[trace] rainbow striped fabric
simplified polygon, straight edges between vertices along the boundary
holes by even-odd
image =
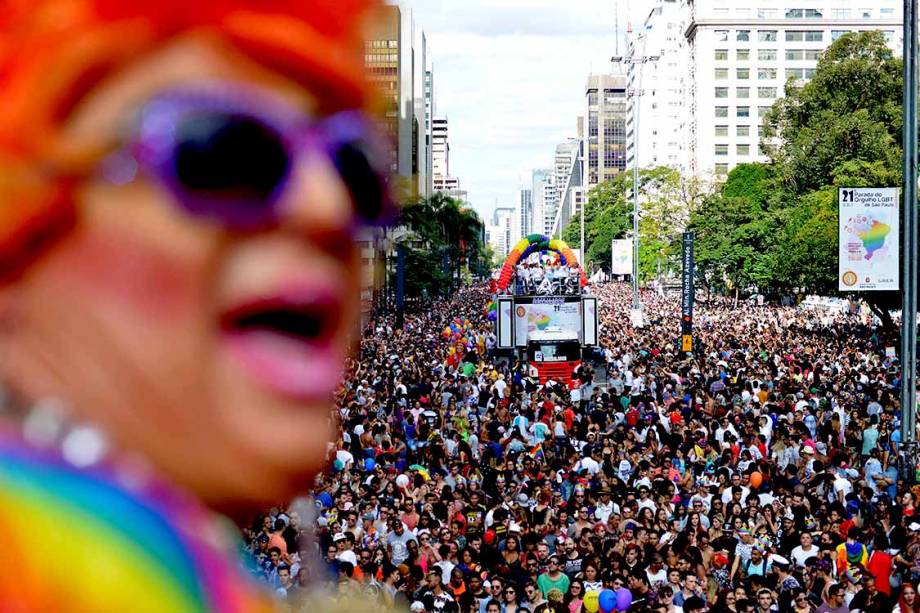
[[[6,437],[0,439],[0,607],[1,611],[84,613],[116,611],[176,613],[274,611],[271,599],[252,584],[236,562],[207,540],[215,531],[215,521],[207,511],[163,485],[148,486],[139,494],[120,486],[109,470],[79,470],[53,454],[36,451]]]

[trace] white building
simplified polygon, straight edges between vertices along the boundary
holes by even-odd
[[[494,210],[493,219],[493,223],[487,227],[487,241],[492,247],[497,255],[501,258],[506,258],[511,248],[520,237],[514,236],[515,216],[515,208],[503,207],[499,207]]]
[[[583,192],[578,192],[578,188],[583,188],[582,171],[582,152],[583,146],[582,137],[577,138],[570,138],[556,146],[554,171],[555,193],[555,199],[551,206],[545,202],[544,221],[547,235],[559,235],[574,212],[575,201],[579,198],[583,198]]]
[[[434,178],[434,182],[437,183],[439,179],[443,179],[450,176],[449,169],[449,139],[448,122],[447,118],[439,118],[435,117],[432,121],[432,173]]]
[[[530,227],[533,233],[547,234],[546,222],[545,221],[547,208],[554,207],[555,197],[555,189],[554,176],[552,170],[548,169],[538,169],[532,171],[532,193],[533,205],[531,222]]]
[[[627,144],[627,168],[632,168],[635,162],[634,115],[634,103],[639,105],[639,167],[669,166],[684,172],[689,171],[690,103],[687,93],[691,90],[689,48],[685,33],[689,24],[691,12],[682,0],[655,0],[639,30],[639,36],[630,44],[625,57],[657,57],[657,60],[641,63],[619,64],[628,70],[629,91],[626,120]]]
[[[533,193],[532,189],[519,189],[517,196],[517,203],[515,216],[516,220],[515,235],[519,238],[533,233],[533,229],[532,225],[533,219]]]
[[[685,97],[691,98],[690,153],[690,170],[700,176],[722,176],[739,163],[766,161],[759,149],[762,118],[783,91],[788,78],[799,84],[811,78],[823,51],[840,36],[851,31],[881,30],[895,51],[900,51],[902,38],[902,0],[718,0],[681,0],[688,19],[684,35],[688,46],[692,84]],[[640,144],[655,126],[643,116],[640,122]]]

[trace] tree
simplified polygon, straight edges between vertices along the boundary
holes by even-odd
[[[585,236],[587,247],[584,266],[586,270],[591,265],[609,267],[611,255],[611,241],[623,237],[632,226],[632,203],[627,199],[632,180],[621,174],[614,178],[600,183],[592,189],[585,204]],[[571,218],[563,231],[562,238],[573,248],[581,247],[580,234],[581,212]]]
[[[894,57],[880,31],[846,34],[828,48],[818,65],[813,79],[802,87],[787,85],[785,98],[777,101],[765,121],[764,141],[773,162],[774,181],[770,209],[775,213],[777,239],[769,256],[773,263],[772,280],[776,287],[800,286],[821,293],[837,293],[837,186],[878,187],[899,185],[901,180],[902,82],[901,61]],[[863,296],[887,327],[894,326],[886,310],[897,305],[897,292],[872,292]]]
[[[422,295],[423,288],[428,295],[448,293],[454,285],[455,278],[459,283],[464,278],[462,271],[472,269],[480,275],[484,264],[488,262],[482,238],[483,223],[475,212],[460,201],[439,192],[428,198],[410,202],[401,209],[397,225],[407,229],[398,240],[406,249],[406,294],[410,296]]]
[[[707,196],[698,208],[691,212],[688,229],[695,233],[695,258],[698,276],[706,288],[725,292],[731,290],[738,294],[741,289],[753,285],[765,287],[773,284],[773,270],[770,247],[777,224],[776,214],[768,210],[767,204],[771,195],[772,169],[765,164],[742,164],[733,169],[722,186],[720,193]]]

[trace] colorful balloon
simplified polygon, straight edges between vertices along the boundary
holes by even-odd
[[[589,613],[597,613],[599,606],[599,591],[593,590],[586,593],[583,602],[584,606]]]
[[[628,610],[632,603],[633,597],[629,589],[622,587],[617,590],[616,597],[616,609],[621,612]]]
[[[617,593],[610,589],[603,589],[598,596],[598,606],[603,613],[611,613],[616,608],[617,598]]]
[[[763,474],[760,472],[753,472],[750,476],[750,484],[752,488],[756,489],[760,487],[763,481]]]

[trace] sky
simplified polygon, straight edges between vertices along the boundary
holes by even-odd
[[[488,222],[495,206],[514,206],[518,188],[529,187],[531,169],[552,167],[556,144],[577,135],[577,117],[584,112],[584,85],[589,74],[610,72],[610,57],[615,54],[615,9],[620,4],[620,29],[625,29],[628,11],[637,16],[652,3],[647,0],[611,0],[404,0],[403,4],[413,10],[417,27],[424,29],[433,59],[436,113],[449,119],[450,170],[469,194],[469,200]]]

